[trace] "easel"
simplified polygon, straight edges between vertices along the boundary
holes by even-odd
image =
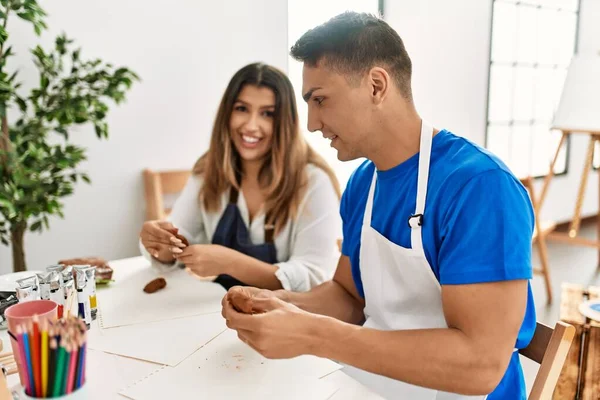
[[[600,131],[588,132],[584,132],[568,130],[562,130],[562,135],[555,154],[550,166],[550,169],[544,180],[542,191],[539,200],[535,205],[536,213],[540,210],[546,195],[550,182],[554,175],[554,168],[558,158],[561,149],[566,140],[569,135],[589,135],[590,137],[576,202],[573,218],[570,225],[568,233],[553,232],[549,236],[551,239],[572,244],[598,248],[599,252],[598,259],[598,266],[600,269],[600,218],[597,219],[597,226],[598,240],[591,240],[577,236],[579,231],[581,220],[581,211],[589,174],[593,167],[593,159],[596,142],[600,142]],[[600,187],[600,172],[598,186]]]

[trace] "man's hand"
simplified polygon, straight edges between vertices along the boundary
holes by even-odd
[[[272,295],[264,297],[253,297],[253,308],[256,314],[246,314],[237,312],[225,296],[223,303],[223,313],[228,327],[237,331],[240,339],[265,357],[275,359],[290,358],[305,354],[310,354],[315,346],[315,327],[323,317],[309,313]]]
[[[206,245],[199,245],[191,245],[185,248],[180,253],[175,254],[175,258],[182,263],[193,273],[201,277],[214,276],[228,273],[232,267],[236,265],[240,254],[236,251],[223,246],[210,244]]]

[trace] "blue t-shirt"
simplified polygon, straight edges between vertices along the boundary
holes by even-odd
[[[502,161],[481,147],[446,130],[442,130],[433,138],[427,194],[422,227],[423,246],[428,262],[441,285],[468,284],[532,278],[531,251],[531,237],[534,225],[534,214],[527,191]],[[408,219],[415,211],[419,153],[390,170],[377,171],[377,183],[373,199],[372,227],[392,242],[407,249],[411,247]],[[343,221],[343,244],[342,253],[350,258],[354,281],[359,293],[364,297],[360,270],[370,266],[360,266],[359,259],[361,230],[366,202],[375,167],[371,161],[365,161],[351,176],[341,201],[341,214]],[[488,399],[526,399],[526,389],[518,353],[514,353],[503,379]],[[515,347],[520,349],[528,346],[537,325],[532,292],[529,283],[527,310]]]

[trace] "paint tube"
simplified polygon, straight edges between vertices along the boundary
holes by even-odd
[[[87,266],[86,268],[82,268],[80,271],[86,275],[87,283],[87,290],[90,300],[90,306],[91,310],[92,320],[96,320],[97,310],[96,285],[95,277],[96,267],[94,266]]]
[[[73,280],[73,270],[72,266],[66,266],[61,272],[61,273],[63,277],[63,281],[66,282],[70,280]]]
[[[29,277],[18,280],[15,282],[20,286],[18,287],[32,286],[32,296],[31,300],[40,300],[40,296],[38,280],[36,275],[34,275]]]
[[[19,303],[35,300],[37,300],[36,295],[34,292],[34,287],[31,285],[24,285],[26,286],[17,287],[16,290],[16,294],[19,301]]]
[[[48,280],[50,287],[49,299],[57,303],[58,307],[58,317],[59,319],[63,317],[64,306],[65,302],[65,290],[62,278],[62,274],[55,270],[50,272],[50,276]]]
[[[39,282],[39,287],[40,299],[43,300],[49,300],[50,290],[50,285],[49,281],[50,273],[46,272],[47,273],[38,273],[36,274]]]
[[[70,280],[65,282],[63,287],[64,295],[64,307],[63,316],[66,317],[70,316],[74,317],[78,317],[78,307],[77,292],[75,288],[74,280]]]
[[[91,314],[90,299],[89,294],[87,290],[87,278],[85,273],[76,273],[76,285],[78,305],[78,314],[80,318],[84,321],[89,330],[92,320]]]
[[[71,266],[66,266],[61,273],[63,281],[64,295],[64,301],[65,299],[64,308],[65,306],[64,316],[67,316],[67,312],[72,316],[77,317],[78,313],[77,299],[77,295],[73,278],[73,270]]]
[[[49,272],[56,271],[60,273],[61,272],[62,272],[65,267],[64,265],[60,264],[54,264],[56,265],[51,265],[47,267],[46,266],[46,271]]]

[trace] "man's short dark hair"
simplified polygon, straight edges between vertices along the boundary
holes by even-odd
[[[412,64],[402,40],[396,31],[380,18],[367,13],[345,12],[306,32],[294,45],[291,49],[291,56],[295,59],[313,67],[322,62],[337,72],[354,76],[364,73],[376,66],[380,66],[386,69],[406,99],[412,99],[411,82]]]

